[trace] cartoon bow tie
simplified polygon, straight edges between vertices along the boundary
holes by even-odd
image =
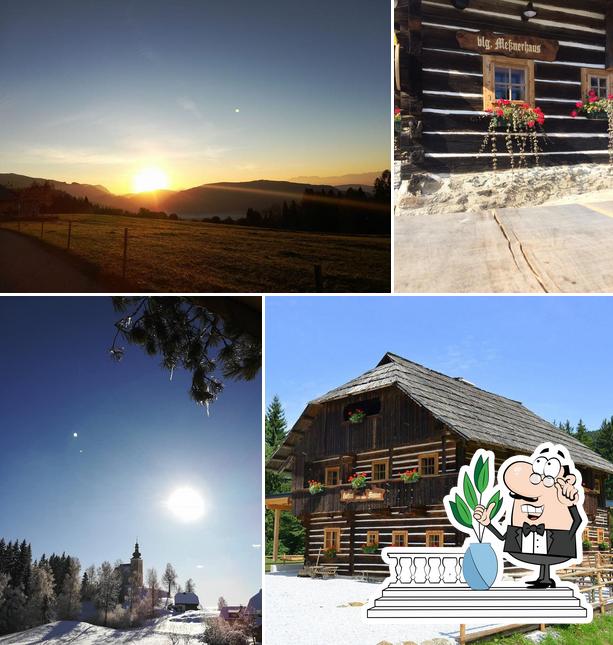
[[[522,532],[524,537],[528,536],[531,533],[538,533],[541,537],[545,532],[545,525],[543,524],[534,525],[524,522],[522,528]]]

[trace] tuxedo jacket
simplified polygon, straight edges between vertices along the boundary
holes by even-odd
[[[547,542],[547,555],[560,557],[564,557],[570,559],[576,557],[576,541],[575,536],[581,523],[581,516],[576,506],[570,506],[569,511],[573,520],[572,524],[569,530],[548,529],[545,526]],[[491,523],[487,528],[499,539],[504,541],[504,551],[511,554],[516,553],[522,553],[522,527],[509,525],[505,534],[503,534],[494,526]]]

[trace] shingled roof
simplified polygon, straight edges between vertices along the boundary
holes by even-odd
[[[268,467],[277,470],[284,468],[294,446],[298,443],[322,404],[334,400],[392,386],[397,387],[414,401],[430,411],[434,417],[465,439],[494,447],[501,447],[530,454],[538,444],[547,441],[566,445],[576,465],[588,466],[613,474],[612,464],[571,436],[527,409],[521,403],[481,389],[462,379],[450,377],[388,352],[375,368],[310,402],[280,447],[268,462]]]

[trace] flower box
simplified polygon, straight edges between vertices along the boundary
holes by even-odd
[[[402,473],[401,473],[400,477],[403,483],[406,484],[416,483],[420,479],[420,475],[416,468],[411,470],[408,470]]]
[[[314,495],[322,493],[325,489],[324,485],[322,483],[315,480],[309,480],[308,485],[309,491],[311,495]]]
[[[366,412],[360,408],[356,408],[355,410],[349,412],[347,418],[350,424],[358,424],[362,422],[366,416]]]
[[[367,484],[367,477],[366,473],[357,473],[349,477],[348,481],[351,485],[353,489],[358,490],[365,488]]]
[[[366,490],[342,489],[340,501],[345,503],[356,502],[384,501],[385,493],[385,489],[377,487],[372,487]]]

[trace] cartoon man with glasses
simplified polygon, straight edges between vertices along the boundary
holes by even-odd
[[[582,505],[582,494],[580,487],[581,475],[576,471],[568,453],[564,447],[551,444],[542,444],[530,458],[524,456],[511,458],[500,468],[499,481],[508,489],[512,504],[511,513],[507,512],[510,522],[505,534],[492,524],[490,517],[495,504],[491,503],[487,509],[482,504],[476,507],[473,516],[482,525],[488,528],[496,537],[504,542],[503,549],[513,560],[540,566],[538,579],[526,583],[535,588],[556,587],[556,582],[551,576],[551,567],[576,558],[579,538],[578,531],[587,521]]]

